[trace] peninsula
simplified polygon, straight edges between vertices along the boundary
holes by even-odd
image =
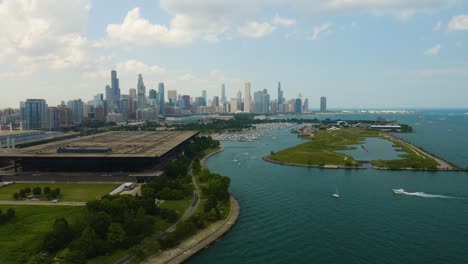
[[[345,127],[325,130],[316,130],[307,136],[300,136],[309,141],[290,148],[285,149],[278,152],[273,152],[264,158],[264,160],[275,163],[294,166],[314,167],[334,169],[364,169],[363,163],[370,163],[374,169],[399,170],[460,170],[457,167],[421,149],[390,134],[389,132],[376,130],[365,127]],[[400,153],[398,159],[386,160],[380,159],[362,160],[358,161],[350,155],[337,152],[339,151],[356,149],[356,145],[361,145],[365,150],[364,141],[367,138],[380,138],[392,142],[395,149]]]

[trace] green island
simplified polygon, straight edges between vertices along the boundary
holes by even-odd
[[[150,256],[157,255],[164,250],[173,248],[209,226],[213,223],[224,219],[229,215],[231,203],[228,190],[230,182],[230,178],[209,172],[200,162],[205,156],[219,150],[219,142],[209,137],[200,136],[185,146],[182,155],[165,167],[163,175],[141,186],[141,195],[118,195],[112,196],[107,194],[118,185],[115,184],[17,183],[0,188],[0,200],[7,202],[23,202],[24,196],[15,201],[14,194],[29,189],[28,194],[49,189],[60,189],[59,203],[47,205],[0,204],[0,211],[5,212],[14,210],[14,214],[7,220],[0,223],[0,263],[113,263],[127,256],[127,263],[139,263]],[[65,201],[86,202],[83,206],[67,206]],[[197,204],[193,205],[195,189],[198,194]]]
[[[391,135],[387,132],[371,130],[366,128],[360,128],[353,127],[349,128],[342,128],[334,130],[316,130],[313,137],[301,137],[310,141],[276,152],[272,152],[271,155],[264,157],[265,160],[272,162],[289,165],[305,166],[327,168],[363,168],[362,164],[351,156],[335,152],[339,150],[348,150],[356,148],[352,145],[362,144],[366,138],[377,137],[391,141],[395,147],[399,148],[401,159],[389,160],[371,160],[370,162],[374,168],[380,169],[403,170],[457,170],[457,167],[439,159],[424,151]]]

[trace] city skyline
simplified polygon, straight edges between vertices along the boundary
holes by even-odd
[[[226,84],[226,98],[235,98],[237,91],[244,90],[244,81],[251,81],[252,91],[266,89],[273,91],[279,78],[286,88],[284,96],[291,98],[301,92],[306,98],[318,98],[325,95],[333,99],[330,108],[390,108],[467,107],[468,51],[468,2],[453,0],[429,1],[348,1],[243,1],[237,2],[200,0],[196,5],[183,0],[141,1],[137,2],[76,0],[71,4],[44,0],[39,4],[31,5],[26,1],[5,0],[0,3],[0,14],[6,26],[0,40],[0,81],[3,87],[0,99],[0,108],[14,107],[25,98],[46,98],[53,104],[59,104],[65,93],[67,98],[77,98],[93,94],[108,82],[109,68],[119,71],[119,88],[125,91],[135,87],[135,78],[140,73],[146,76],[148,89],[156,89],[159,82],[164,82],[167,88],[177,90],[183,94],[198,94],[205,89],[209,95],[217,94],[222,83]],[[310,108],[319,108],[319,100],[310,100]]]

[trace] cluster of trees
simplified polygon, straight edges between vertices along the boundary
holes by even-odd
[[[228,190],[230,182],[230,178],[213,173],[206,169],[202,169],[197,172],[200,183],[202,195],[206,199],[203,205],[203,210],[198,211],[185,221],[178,223],[176,230],[159,241],[163,249],[164,248],[170,248],[177,245],[187,238],[194,234],[199,230],[205,228],[214,222],[221,219],[226,215],[227,211],[230,207],[229,194]]]
[[[53,189],[47,186],[43,188],[39,187],[33,187],[32,189],[29,187],[21,189],[20,190],[20,191],[13,194],[13,198],[16,200],[23,199],[30,195],[41,195],[45,196],[47,200],[56,199],[60,197],[61,192],[60,188],[55,188]]]
[[[162,209],[156,206],[154,200],[150,198],[126,195],[122,196],[112,196],[108,195],[99,200],[91,201],[87,203],[85,212],[80,218],[71,224],[64,218],[57,218],[50,232],[45,235],[41,245],[42,253],[34,257],[32,263],[40,262],[45,263],[51,262],[58,263],[85,263],[87,259],[95,257],[99,255],[109,254],[118,249],[124,249],[129,248],[139,243],[155,231],[154,221],[157,216],[171,222],[175,222],[178,218],[174,211],[167,209]]]
[[[16,214],[14,209],[12,208],[8,208],[6,212],[7,213],[3,213],[0,209],[0,225],[5,223],[9,221],[14,218]]]

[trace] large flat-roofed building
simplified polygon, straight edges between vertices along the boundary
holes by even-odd
[[[57,171],[70,172],[77,171],[100,172],[125,172],[144,171],[153,168],[157,165],[162,163],[167,158],[181,150],[180,147],[198,134],[198,132],[190,131],[113,131],[56,142],[0,153],[0,157],[14,159],[18,166],[21,166],[22,171]]]

